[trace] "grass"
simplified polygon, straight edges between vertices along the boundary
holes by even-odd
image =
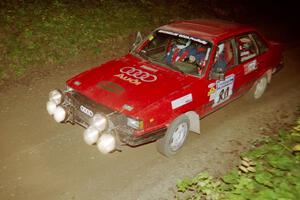
[[[299,118],[294,128],[289,131],[281,130],[276,136],[268,137],[256,144],[257,147],[249,151],[242,154],[241,164],[235,169],[234,169],[220,178],[214,177],[204,172],[192,178],[187,178],[178,182],[177,185],[178,192],[175,197],[178,199],[199,199],[204,200],[208,199],[213,200],[257,200],[265,199],[272,200],[298,200],[300,196],[300,118]]]
[[[86,1],[79,1],[75,4],[58,1],[33,1],[33,3],[25,3],[21,1],[18,3],[4,3],[0,9],[0,78],[8,73],[12,73],[17,76],[21,76],[29,69],[35,67],[41,68],[46,65],[60,65],[80,54],[87,51],[97,54],[101,53],[104,49],[99,48],[106,39],[119,36],[125,36],[131,33],[144,28],[154,26],[155,20],[145,5],[138,2],[130,1],[114,1],[101,1],[97,4],[86,3]]]

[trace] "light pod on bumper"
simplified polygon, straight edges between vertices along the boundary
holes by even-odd
[[[93,118],[92,117],[91,126],[93,126],[100,132],[104,131],[107,125],[107,120],[103,115],[99,114],[95,114]]]
[[[54,90],[50,92],[49,95],[49,100],[55,102],[56,104],[57,105],[61,103],[62,101],[62,96],[63,96],[61,92],[58,90]]]
[[[97,146],[100,152],[104,154],[107,154],[111,152],[116,149],[116,140],[114,136],[110,134],[105,133],[101,135],[97,142]]]
[[[66,117],[66,112],[64,108],[60,106],[57,106],[55,110],[54,111],[54,117],[55,121],[59,123],[64,121]]]
[[[95,127],[93,126],[91,126],[87,128],[84,132],[83,136],[84,140],[88,145],[92,145],[96,143],[98,139],[100,134],[99,130]]]
[[[47,110],[49,114],[49,115],[53,115],[57,107],[57,105],[53,100],[52,102],[51,100],[47,102]]]

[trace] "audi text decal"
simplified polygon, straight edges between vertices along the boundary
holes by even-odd
[[[157,80],[157,76],[144,71],[143,70],[132,67],[124,67],[120,69],[121,74],[115,75],[114,76],[118,77],[123,80],[127,81],[135,85],[140,85],[142,81],[143,82],[153,82]]]

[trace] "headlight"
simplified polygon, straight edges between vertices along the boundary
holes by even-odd
[[[106,128],[107,124],[107,120],[103,115],[99,114],[95,114],[93,118],[92,117],[91,126],[93,126],[100,132],[104,131]]]
[[[142,120],[138,120],[130,118],[127,118],[127,125],[135,129],[142,129],[144,128],[144,124]]]
[[[54,90],[50,92],[49,95],[49,100],[55,102],[57,105],[61,103],[62,101],[62,93],[58,90]]]

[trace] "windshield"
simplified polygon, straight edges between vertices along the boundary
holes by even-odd
[[[172,32],[161,30],[159,30],[149,36],[147,41],[143,46],[137,53],[142,57],[153,62],[156,62],[164,66],[181,72],[198,76],[202,75],[208,62],[211,46],[207,41]]]

